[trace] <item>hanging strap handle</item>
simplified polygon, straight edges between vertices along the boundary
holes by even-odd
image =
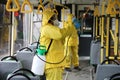
[[[53,9],[53,12],[57,15],[58,15],[58,11],[55,9]]]
[[[20,6],[18,0],[12,0],[8,0],[6,4],[6,10],[10,12],[15,12],[20,10]],[[11,3],[14,3],[11,1],[15,1],[14,2],[16,6],[16,8],[12,7],[14,8],[10,8]]]
[[[40,10],[44,11],[44,6],[40,4],[38,7],[37,12],[38,14],[42,14],[44,12],[40,12]]]
[[[38,14],[42,14],[44,12],[40,12],[40,10],[44,11],[44,6],[42,4],[42,0],[40,0],[40,4],[38,6],[37,12]]]
[[[21,13],[31,13],[33,10],[31,3],[30,4],[29,0],[25,0],[22,5],[21,9]],[[25,5],[28,5],[30,9],[29,10],[25,10]]]

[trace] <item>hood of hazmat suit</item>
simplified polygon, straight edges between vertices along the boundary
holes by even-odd
[[[54,14],[55,16],[55,14],[50,8],[48,9],[43,12],[42,25],[43,25],[47,24],[50,19]]]

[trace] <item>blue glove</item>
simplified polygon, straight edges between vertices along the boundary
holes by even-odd
[[[81,24],[80,24],[79,20],[74,17],[73,20],[72,20],[76,28],[76,29],[80,28]]]

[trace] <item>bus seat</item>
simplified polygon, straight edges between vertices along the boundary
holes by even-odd
[[[7,80],[40,80],[40,77],[34,74],[34,73],[27,69],[21,68],[22,69],[18,69],[12,72],[12,73],[8,75]],[[26,73],[25,74],[25,72],[26,72]]]
[[[105,64],[103,65],[99,64],[97,68],[95,79],[96,80],[109,80],[109,79],[113,74],[120,73],[120,65],[110,64]]]
[[[34,52],[30,51],[18,51],[15,56],[16,56],[16,57],[22,64],[23,68],[31,70],[33,58],[34,56]]]
[[[100,41],[96,41],[92,40],[91,42],[90,55],[90,63],[94,65],[100,64],[100,50],[101,48]]]
[[[6,80],[8,74],[9,74],[14,71],[14,70],[19,69],[22,67],[22,63],[21,65],[20,61],[10,60],[4,60],[0,61],[0,80],[3,79],[1,80]]]
[[[38,42],[34,42],[27,47],[29,48],[35,52],[37,47]]]

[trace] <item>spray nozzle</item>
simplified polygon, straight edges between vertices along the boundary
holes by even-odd
[[[37,50],[37,54],[40,55],[45,55],[46,50],[47,51],[45,46],[41,45],[40,45]]]

